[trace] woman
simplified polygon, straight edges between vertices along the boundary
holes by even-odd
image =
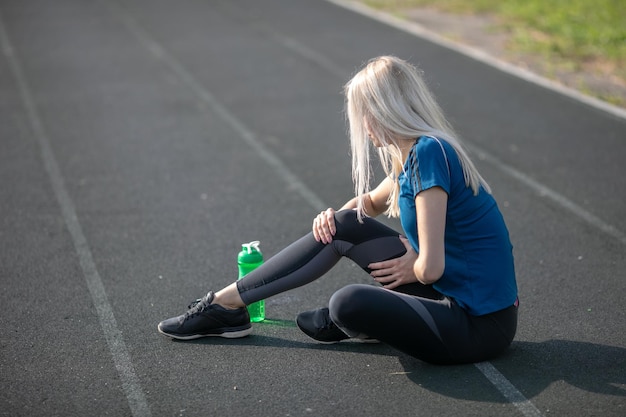
[[[190,306],[186,314],[160,322],[158,329],[163,335],[179,339],[192,339],[205,336],[242,337],[252,332],[246,305],[310,282],[323,275],[345,255],[370,274],[379,285],[351,284],[333,293],[328,307],[299,314],[296,321],[301,330],[318,341],[330,343],[353,337],[378,340],[424,361],[441,364],[477,362],[495,357],[509,346],[516,332],[517,316],[517,292],[511,243],[505,223],[487,184],[477,171],[416,69],[405,61],[389,55],[372,60],[345,85],[346,111],[349,123],[355,196],[336,212],[330,208],[320,213],[313,221],[312,232],[292,244],[242,279],[215,293],[211,292]],[[376,147],[387,176],[376,188],[370,190],[370,144]],[[373,218],[382,213],[400,218],[406,238]]]

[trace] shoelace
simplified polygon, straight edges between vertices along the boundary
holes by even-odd
[[[194,301],[188,306],[188,311],[185,313],[183,321],[190,317],[194,317],[197,314],[205,310],[210,304],[212,300],[212,296],[211,298],[209,293],[205,297],[198,299]]]
[[[328,330],[336,328],[337,328],[336,324],[331,320],[329,314],[323,314],[323,326],[319,329]]]

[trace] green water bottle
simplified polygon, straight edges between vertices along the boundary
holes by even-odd
[[[259,248],[260,241],[253,241],[253,242],[242,244],[242,248],[238,256],[239,279],[243,278],[247,274],[258,267],[263,263],[263,256]],[[264,300],[260,300],[249,305],[247,307],[252,322],[262,322],[265,318],[265,307]]]

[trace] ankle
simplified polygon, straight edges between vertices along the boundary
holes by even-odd
[[[226,310],[236,310],[241,308],[245,306],[240,306],[232,304],[228,304],[220,302],[218,302],[214,300],[211,304],[220,306]]]
[[[238,291],[234,285],[225,288],[215,293],[214,298],[211,304],[216,304],[226,309],[233,310],[245,307],[245,305],[239,295]]]

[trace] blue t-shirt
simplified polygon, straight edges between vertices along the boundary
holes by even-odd
[[[475,196],[472,189],[466,186],[462,168],[456,152],[452,146],[443,140],[424,136],[417,140],[404,164],[404,171],[399,177],[400,191],[399,204],[402,227],[413,248],[419,253],[415,199],[421,191],[434,187],[441,187],[448,195],[444,242],[445,246],[445,268],[442,277],[432,285],[443,294],[452,298],[472,315],[481,315],[491,313],[513,305],[517,297],[517,292],[512,247],[505,222],[493,197],[481,187],[479,193]]]

